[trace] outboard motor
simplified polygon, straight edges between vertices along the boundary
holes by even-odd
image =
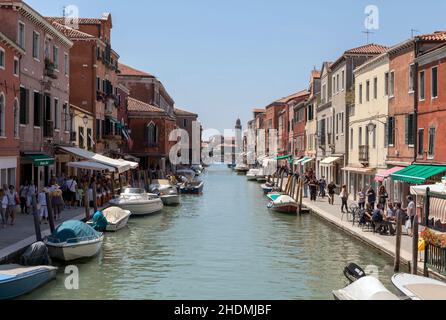
[[[20,258],[20,265],[27,266],[51,265],[51,260],[49,256],[47,246],[42,242],[37,242],[28,247],[28,248],[25,252]]]
[[[360,279],[361,278],[366,276],[366,274],[364,270],[356,264],[354,263],[350,263],[349,265],[345,267],[344,272],[345,277],[352,283]]]

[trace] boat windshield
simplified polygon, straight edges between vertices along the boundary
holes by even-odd
[[[140,188],[126,188],[123,193],[124,194],[144,194],[145,192],[146,191]]]

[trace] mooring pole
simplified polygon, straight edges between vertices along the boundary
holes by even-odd
[[[400,268],[400,260],[401,248],[402,228],[402,221],[401,210],[399,210],[398,209],[396,229],[397,227],[396,236],[396,247],[395,251],[394,270],[395,272],[399,272]]]
[[[88,182],[84,183],[84,203],[85,213],[86,221],[89,221],[90,219],[89,201],[88,183],[86,183]]]
[[[51,234],[53,234],[55,230],[55,226],[54,219],[52,203],[48,192],[46,192],[45,195],[47,207],[49,224],[50,226]]]
[[[412,247],[413,245],[412,256],[412,274],[417,276],[418,272],[418,245],[419,237],[418,228],[419,230],[418,214],[417,214],[414,219],[413,226],[412,225],[413,236]]]
[[[33,212],[34,222],[36,237],[36,241],[38,242],[42,241],[42,238],[40,226],[40,222],[39,213],[37,209],[37,203],[36,196],[35,192],[32,196],[32,202]]]
[[[93,198],[93,202],[94,212],[96,213],[98,211],[97,198],[97,190],[96,181],[95,179],[92,183]]]
[[[429,224],[430,206],[430,190],[429,186],[426,190],[425,203],[425,228],[429,228]],[[424,272],[424,277],[428,277],[429,276],[428,267],[428,262],[429,248],[430,244],[429,243],[425,243],[424,263],[423,274]]]

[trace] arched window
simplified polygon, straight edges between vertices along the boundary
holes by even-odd
[[[14,123],[13,121],[14,127],[14,136],[15,138],[19,137],[19,104],[17,99],[15,99],[14,102],[13,114],[14,118]]]
[[[157,127],[155,123],[151,122],[147,127],[147,135],[148,143],[151,144],[156,144],[157,142],[158,137],[157,136]]]
[[[2,136],[4,137],[6,133],[5,132],[5,109],[6,111],[5,104],[5,97],[3,93],[0,93],[0,136]]]

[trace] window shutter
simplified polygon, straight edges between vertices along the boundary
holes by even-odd
[[[409,143],[409,116],[407,113],[405,116],[405,144],[408,145]]]
[[[384,125],[385,127],[384,131],[385,137],[384,142],[384,146],[387,147],[389,143],[388,144],[389,140],[389,123],[385,123]]]

